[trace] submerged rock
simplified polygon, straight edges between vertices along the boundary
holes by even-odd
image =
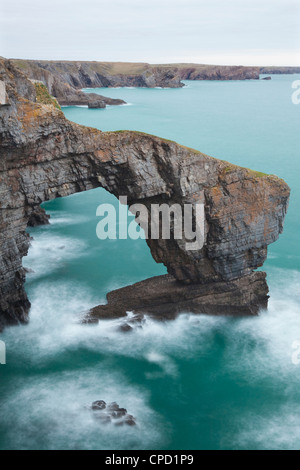
[[[125,408],[121,408],[115,401],[107,405],[103,400],[93,402],[91,409],[95,412],[94,416],[105,424],[112,422],[118,426],[126,424],[127,425],[132,426],[136,425],[136,421],[134,417],[128,414],[127,410]]]
[[[94,414],[94,415],[97,419],[101,421],[102,424],[107,424],[111,423],[112,420],[110,415],[106,413],[96,413],[98,414]]]
[[[105,102],[101,100],[96,100],[92,101],[89,101],[88,103],[88,107],[92,109],[103,108],[107,107],[106,106]]]
[[[132,326],[127,323],[123,323],[123,324],[119,326],[119,331],[126,333],[131,332],[133,330]]]
[[[44,225],[48,225],[50,224],[49,219],[50,219],[50,215],[46,214],[46,212],[43,208],[39,207],[36,207],[31,213],[29,217],[28,224],[28,226],[33,227]]]
[[[136,421],[134,417],[132,415],[128,415],[124,420],[121,420],[115,423],[116,426],[122,426],[126,425],[130,426],[134,426],[136,425]]]

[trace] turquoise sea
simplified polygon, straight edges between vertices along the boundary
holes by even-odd
[[[148,319],[143,327],[126,334],[118,331],[119,320],[104,321],[97,325],[81,325],[79,320],[87,309],[105,301],[105,295],[111,290],[165,272],[164,266],[155,263],[144,240],[99,240],[96,236],[96,208],[103,202],[119,203],[115,197],[100,189],[45,203],[44,207],[51,216],[51,225],[29,230],[34,239],[24,265],[34,271],[28,274],[26,287],[32,306],[29,325],[6,329],[1,337],[7,347],[7,364],[0,367],[0,449],[248,449],[300,449],[300,367],[295,342],[300,340],[300,252],[299,245],[300,223],[300,105],[292,104],[292,81],[300,79],[300,75],[277,75],[271,81],[187,82],[184,89],[108,89],[86,90],[126,100],[127,105],[93,110],[77,107],[62,108],[68,119],[106,131],[124,129],[137,130],[165,137],[224,160],[284,178],[293,190],[284,232],[278,241],[269,247],[269,256],[264,268],[267,272],[271,298],[268,310],[253,318],[225,318],[186,314],[171,322],[157,323]],[[87,407],[96,399],[116,401],[138,420],[136,428],[100,424]]]

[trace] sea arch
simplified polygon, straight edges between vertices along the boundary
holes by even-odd
[[[33,84],[29,81],[7,61],[0,60],[0,78],[6,82],[7,102],[0,109],[0,182],[1,204],[0,208],[1,244],[0,273],[0,318],[2,324],[22,322],[27,322],[30,304],[24,289],[25,275],[21,259],[28,253],[29,241],[26,230],[30,218],[43,202],[94,188],[101,187],[118,197],[126,196],[129,204],[142,203],[150,210],[151,204],[205,204],[206,244],[199,250],[187,251],[184,243],[179,240],[147,239],[153,258],[166,266],[169,273],[180,283],[206,285],[217,282],[228,283],[246,277],[265,261],[267,254],[267,246],[277,239],[282,230],[289,199],[289,188],[284,181],[274,176],[266,175],[213,158],[197,151],[157,137],[137,132],[122,131],[106,133],[68,121],[60,110],[52,106],[36,103],[36,96]],[[255,294],[250,290],[246,302],[252,303]]]

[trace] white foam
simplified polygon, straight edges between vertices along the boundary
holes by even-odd
[[[243,448],[259,450],[299,450],[300,430],[300,407],[296,399],[293,403],[285,404],[281,406],[271,414],[263,415],[253,412],[246,415],[240,422],[241,431],[237,439],[238,445]]]
[[[183,314],[173,321],[157,322],[147,316],[141,328],[137,323],[131,332],[126,334],[118,330],[124,319],[103,320],[96,325],[83,325],[78,322],[87,309],[106,301],[91,292],[88,286],[74,282],[59,282],[46,278],[31,288],[30,299],[32,303],[29,326],[7,329],[3,335],[9,354],[27,366],[28,370],[46,370],[37,378],[29,376],[15,385],[4,405],[0,404],[1,419],[6,427],[11,429],[10,441],[18,448],[34,448],[40,441],[45,448],[99,448],[116,449],[116,442],[122,448],[140,448],[163,445],[166,425],[149,405],[149,397],[145,389],[128,382],[122,372],[122,361],[129,359],[143,363],[145,382],[166,379],[181,382],[182,368],[181,360],[192,363],[196,359],[206,365],[205,358],[214,361],[214,348],[221,353],[217,342],[222,341],[222,369],[207,368],[208,373],[222,373],[242,381],[246,378],[253,386],[257,383],[261,394],[264,381],[285,386],[284,404],[273,415],[259,416],[259,410],[247,411],[230,416],[229,422],[239,429],[238,433],[230,435],[229,447],[249,447],[250,443],[259,448],[296,447],[300,434],[300,429],[293,414],[300,417],[300,409],[293,399],[300,371],[292,362],[292,343],[300,338],[300,272],[275,269],[270,272],[271,298],[268,312],[262,312],[259,317],[233,318]],[[36,275],[48,273],[66,260],[85,252],[85,245],[76,239],[56,236],[44,231],[38,233],[25,264],[38,271]],[[140,427],[128,430],[99,426],[85,407],[97,399],[116,401],[137,418]],[[54,369],[69,368],[68,372],[51,372],[54,363]],[[72,355],[82,362],[77,369]],[[294,426],[294,434],[289,438],[289,426]],[[128,311],[128,321],[134,314]],[[95,361],[92,366],[89,362],[92,356]],[[109,291],[119,286],[111,285]],[[226,445],[226,435],[222,443]]]
[[[77,214],[71,218],[68,212],[59,211],[46,211],[48,212],[46,213],[50,215],[50,225],[56,225],[60,224],[65,225],[74,225],[81,224],[85,223],[89,221],[89,218],[85,216],[81,216]],[[46,226],[43,228],[48,229],[49,227],[50,226]]]
[[[88,108],[88,105],[62,105],[61,108],[73,107],[84,108]]]
[[[167,356],[159,353],[155,351],[149,351],[145,356],[148,361],[155,364],[159,365],[162,369],[165,375],[166,374],[175,377],[178,375],[178,371],[175,363]],[[147,377],[148,378],[153,378],[151,377],[157,378],[161,375],[156,373],[155,372],[154,376],[149,373],[148,372]]]
[[[32,269],[34,273],[28,275],[33,276],[37,276],[44,275],[54,270],[63,265],[64,262],[70,259],[80,257],[85,252],[85,243],[78,239],[50,234],[48,231],[40,234],[31,242],[31,246],[27,256],[23,260],[23,265]]]
[[[25,383],[21,381],[6,401],[5,405],[0,404],[1,420],[2,424],[10,428],[10,438],[13,448],[20,449],[38,448],[43,449],[114,449],[139,448],[157,446],[164,442],[163,434],[158,432],[159,418],[149,407],[147,393],[129,384],[121,373],[111,372],[100,364],[97,369],[88,367],[84,370],[77,371],[52,373],[47,377],[28,377]],[[93,412],[88,409],[92,402],[103,398],[107,402],[116,401],[122,407],[126,407],[129,413],[137,418],[137,427],[118,428],[112,424],[103,425],[93,416]]]

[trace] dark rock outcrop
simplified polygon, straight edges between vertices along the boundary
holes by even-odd
[[[93,402],[92,406],[92,410],[93,410],[97,411],[102,410],[106,408],[106,404],[105,401],[101,400],[98,401],[94,402]]]
[[[42,82],[47,88],[50,94],[55,97],[61,106],[87,106],[95,108],[104,108],[108,105],[120,105],[125,104],[125,101],[102,96],[94,93],[85,93],[79,90],[81,89],[80,82],[75,79],[72,75],[70,77],[59,70],[59,66],[51,65],[47,66],[47,63],[42,63],[34,61],[14,61],[14,63],[20,71],[22,71],[29,79]],[[50,61],[49,64],[53,64]]]
[[[89,101],[88,106],[89,108],[94,109],[101,108],[105,108],[106,106],[106,104],[101,100],[94,99],[96,100],[92,101]]]
[[[36,103],[36,91],[34,85],[8,61],[0,59],[0,80],[5,82],[9,106],[0,106],[0,227],[1,256],[0,261],[0,321],[3,325],[27,321],[30,304],[24,290],[25,273],[22,264],[22,258],[27,254],[29,243],[26,229],[31,216],[44,201],[101,186],[118,197],[127,195],[129,204],[141,202],[150,210],[151,203],[190,204],[195,208],[198,203],[205,204],[205,242],[202,250],[186,251],[185,240],[169,239],[147,240],[154,258],[157,262],[164,263],[172,276],[183,284],[185,297],[195,294],[195,310],[200,312],[214,296],[218,284],[222,295],[216,303],[228,311],[245,313],[248,304],[248,310],[255,314],[260,306],[265,307],[267,288],[260,273],[251,273],[266,260],[267,246],[276,240],[282,231],[289,198],[289,188],[284,181],[275,176],[265,175],[221,161],[175,143],[152,136],[136,132],[103,132],[67,121],[61,111],[53,106]],[[174,280],[157,281],[163,297],[166,283],[170,285]],[[174,297],[178,296],[177,287],[172,286]]]
[[[50,223],[49,221],[50,217],[43,208],[39,207],[37,207],[33,212],[32,210],[28,221],[28,226],[30,227],[34,227],[44,225],[49,225]]]
[[[267,308],[268,300],[268,288],[265,281],[266,275],[262,272],[255,272],[231,282],[222,281],[205,284],[195,283],[187,286],[177,281],[172,275],[158,276],[118,290],[110,292],[107,296],[108,303],[94,308],[90,311],[85,321],[87,323],[92,323],[100,319],[124,317],[128,311],[138,314],[146,314],[158,320],[170,320],[176,318],[181,312],[200,313],[219,315],[256,315],[260,309]],[[120,331],[127,332],[126,324],[132,331],[132,328],[126,321]]]
[[[99,419],[102,424],[114,423],[117,426],[124,426],[122,425],[135,426],[136,424],[136,420],[133,416],[129,414],[125,408],[121,408],[115,401],[109,404],[102,400],[98,400],[92,404],[91,408],[94,413],[95,418]]]

